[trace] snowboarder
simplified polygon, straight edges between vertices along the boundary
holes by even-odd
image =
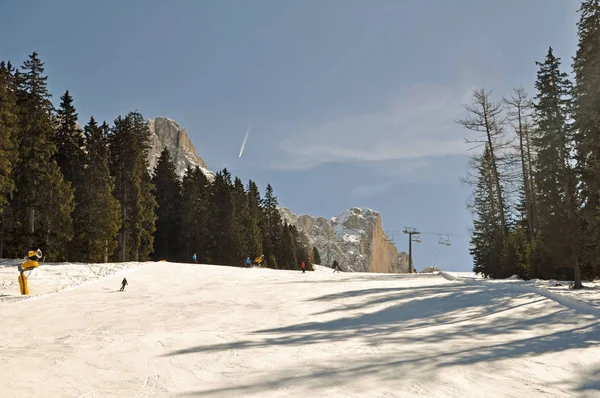
[[[197,264],[197,257],[195,252],[192,257],[195,264],[196,262]]]
[[[305,273],[305,264],[303,261],[301,264],[302,269],[302,273]]]
[[[120,289],[120,291],[124,291],[126,285],[128,285],[127,279],[125,278],[124,278],[121,283],[122,285]]]

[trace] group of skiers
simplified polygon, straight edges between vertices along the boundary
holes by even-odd
[[[26,271],[30,271],[39,266],[38,260],[42,258],[42,253],[40,249],[36,251],[29,251],[28,253],[26,262],[18,266],[19,274],[20,272],[19,279],[20,291],[22,295],[28,295],[29,293],[27,277],[24,272]],[[259,257],[256,257],[253,261],[248,257],[245,262],[247,266],[258,265],[258,266],[264,261],[264,254]],[[123,278],[119,291],[123,291],[128,284],[127,278]],[[302,273],[306,273],[306,265],[304,261],[301,264]],[[333,272],[340,272],[339,266],[335,263]],[[197,256],[195,252],[192,257],[194,263],[197,263]]]

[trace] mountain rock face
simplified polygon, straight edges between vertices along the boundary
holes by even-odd
[[[343,271],[389,273],[405,273],[409,272],[408,255],[404,252],[399,253],[393,242],[389,241],[382,227],[380,213],[369,209],[352,208],[337,216],[329,219],[322,217],[314,217],[307,215],[296,215],[286,208],[279,208],[280,213],[283,219],[294,225],[307,236],[310,246],[318,249],[323,265],[330,266],[336,259]]]
[[[180,127],[178,123],[171,119],[163,117],[158,117],[155,119],[149,119],[147,122],[150,132],[149,168],[152,174],[160,154],[165,147],[169,150],[172,160],[175,164],[177,173],[181,178],[185,173],[187,166],[199,166],[211,182],[216,174],[208,169],[204,160],[196,154],[196,149],[190,140],[185,129]]]

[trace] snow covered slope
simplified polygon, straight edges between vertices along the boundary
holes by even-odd
[[[374,210],[354,207],[336,216],[329,219],[322,217],[317,218],[307,215],[296,215],[286,208],[279,209],[282,218],[293,225],[306,234],[311,247],[317,247],[323,264],[331,265],[336,259],[344,271],[404,273],[408,272],[408,255],[404,252],[399,253],[394,243],[389,240],[382,227],[380,214]]]
[[[588,298],[600,296],[596,287],[580,293],[580,299],[538,288],[539,281],[490,281],[468,275],[442,273],[407,275],[364,273],[333,273],[319,267],[317,272],[282,271],[168,263],[147,263],[130,269],[127,291],[118,293],[120,274],[46,296],[14,302],[0,302],[0,354],[0,397],[161,397],[184,396],[225,397],[481,397],[591,397],[600,395],[600,328],[598,306]],[[77,274],[70,264],[68,273],[55,264],[52,277],[31,281],[32,292],[50,291]],[[15,277],[14,268],[0,267],[0,284]]]

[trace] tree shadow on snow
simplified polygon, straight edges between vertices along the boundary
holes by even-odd
[[[583,376],[580,377],[579,387],[578,385],[577,391],[581,393],[581,397],[596,397],[600,396],[600,367],[598,367],[593,371],[587,372],[583,372]]]
[[[305,374],[286,375],[286,371],[268,373],[265,382],[230,387],[217,390],[191,392],[192,396],[270,391],[288,383],[301,384],[326,388],[353,381],[367,374],[375,374],[382,380],[397,380],[400,375],[410,374],[416,370],[431,379],[445,367],[490,363],[507,359],[522,358],[595,346],[600,340],[600,321],[582,321],[576,311],[556,304],[550,311],[546,309],[553,301],[534,293],[509,291],[505,286],[484,285],[449,285],[414,288],[385,288],[363,289],[325,295],[310,300],[306,303],[324,301],[342,305],[334,309],[313,314],[316,319],[336,314],[337,318],[253,331],[248,338],[222,344],[202,345],[168,353],[162,356],[188,355],[231,350],[251,350],[265,347],[288,346],[309,347],[316,344],[328,346],[359,339],[361,344],[378,352],[378,356],[366,359],[353,357],[351,353],[335,357],[329,363],[321,362]],[[600,383],[597,377],[589,379],[578,387],[583,390],[598,390]],[[356,302],[344,304],[350,298]],[[480,342],[473,348],[473,340]],[[562,330],[553,329],[554,324]]]

